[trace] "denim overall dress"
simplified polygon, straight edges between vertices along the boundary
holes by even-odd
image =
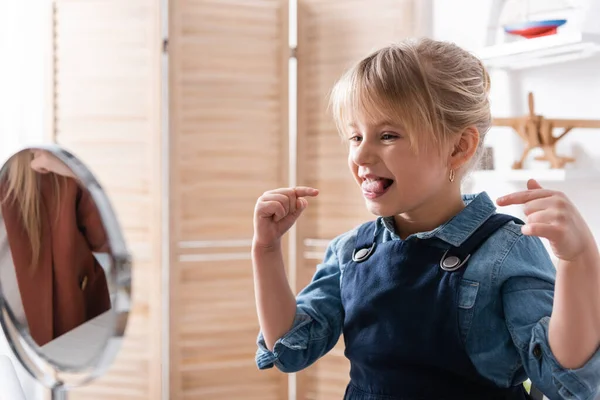
[[[478,374],[467,353],[459,331],[458,304],[458,289],[469,257],[488,237],[508,221],[523,222],[509,215],[494,214],[459,247],[452,247],[447,251],[431,244],[431,239],[422,240],[415,238],[388,241],[374,246],[375,221],[359,226],[353,260],[344,269],[341,294],[345,313],[344,326],[345,354],[351,363],[350,380],[344,400],[450,400],[493,400],[497,399],[522,400],[530,398],[522,385],[502,389]]]

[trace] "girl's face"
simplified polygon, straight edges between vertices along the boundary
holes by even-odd
[[[370,122],[358,117],[349,128],[346,136],[349,143],[349,152],[348,161],[349,167],[357,183],[360,187],[369,211],[378,216],[392,216],[416,211],[427,205],[438,203],[440,197],[448,190],[448,158],[444,156],[446,151],[440,151],[432,146],[420,146],[417,153],[412,146],[408,134],[402,127],[386,121]],[[421,143],[427,138],[423,137]]]

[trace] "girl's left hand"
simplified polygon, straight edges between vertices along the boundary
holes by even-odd
[[[37,149],[31,150],[33,155],[33,159],[30,164],[30,167],[34,170],[39,173],[45,174],[50,172],[67,177],[75,178],[75,176],[71,170],[60,160],[56,157],[50,152],[45,150]]]
[[[591,231],[576,208],[570,201],[565,194],[559,191],[543,189],[535,179],[530,179],[527,183],[528,190],[512,193],[497,199],[497,205],[504,206],[519,204],[523,204],[526,217],[526,223],[522,228],[523,234],[541,237],[548,239],[553,251],[558,258],[565,261],[572,261],[581,255],[591,250],[597,251],[597,247]]]

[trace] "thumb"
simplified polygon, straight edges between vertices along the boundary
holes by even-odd
[[[542,186],[534,179],[529,179],[527,182],[527,187],[529,190],[542,189]]]
[[[301,197],[296,199],[296,206],[298,211],[300,212],[304,210],[307,206],[308,205],[308,201],[304,198]]]
[[[304,198],[296,198],[296,210],[287,214],[281,221],[285,227],[284,230],[287,231],[295,222],[299,218],[303,211],[308,205],[308,201]]]

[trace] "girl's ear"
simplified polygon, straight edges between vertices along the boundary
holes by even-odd
[[[474,126],[465,129],[454,141],[452,151],[451,151],[449,163],[452,169],[457,170],[469,161],[474,155],[478,147],[480,139],[479,130]]]

